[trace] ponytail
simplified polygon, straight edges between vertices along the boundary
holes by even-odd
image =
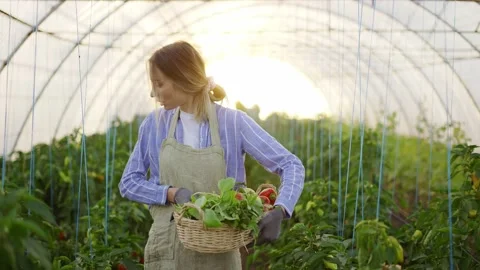
[[[212,78],[210,77],[207,84],[205,85],[204,90],[200,95],[194,97],[195,111],[194,113],[195,117],[198,121],[207,120],[208,113],[208,109],[212,102],[216,102],[221,101],[226,97],[226,93],[224,89],[220,86],[214,83]]]

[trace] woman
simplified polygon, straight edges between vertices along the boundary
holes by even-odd
[[[205,66],[202,58],[193,46],[185,42],[176,42],[160,49],[153,54],[149,60],[149,70],[152,87],[151,95],[164,107],[147,116],[140,126],[138,141],[128,162],[119,185],[121,195],[133,201],[150,205],[150,212],[154,220],[145,249],[145,269],[222,269],[241,269],[240,251],[218,254],[202,254],[183,248],[177,237],[173,220],[173,205],[190,201],[192,193],[217,191],[217,184],[220,179],[227,177],[234,177],[239,185],[245,185],[244,153],[250,154],[269,171],[280,175],[282,183],[274,208],[259,222],[260,232],[258,244],[275,241],[279,236],[282,220],[290,218],[303,188],[305,171],[304,167],[299,159],[288,151],[244,112],[224,107],[213,102],[222,100],[225,96],[224,90],[210,79],[206,77]],[[150,176],[147,180],[147,169],[150,169]]]

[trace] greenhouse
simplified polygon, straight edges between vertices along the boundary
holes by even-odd
[[[480,65],[480,1],[414,0],[177,0],[165,1],[143,0],[106,1],[86,0],[0,0],[0,136],[1,140],[0,239],[0,264],[12,269],[480,269]],[[201,72],[193,69],[193,65],[202,65]],[[197,122],[193,116],[206,116]]]

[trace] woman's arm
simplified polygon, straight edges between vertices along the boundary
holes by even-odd
[[[148,155],[148,148],[149,134],[156,128],[154,114],[150,114],[142,123],[140,126],[138,140],[130,157],[126,166],[119,184],[119,188],[121,196],[130,200],[151,205],[165,205],[167,202],[167,192],[170,186],[166,185],[159,185],[159,175],[151,175],[151,177],[148,181],[146,178],[147,171],[150,167],[150,163]]]
[[[295,206],[303,190],[305,174],[305,169],[299,158],[294,155],[281,145],[278,141],[262,128],[250,117],[246,113],[239,111],[239,118],[241,130],[242,149],[260,163],[264,168],[273,173],[280,175],[281,179],[281,185],[275,205],[283,206],[287,218],[291,217]]]

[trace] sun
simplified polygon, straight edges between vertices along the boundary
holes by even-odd
[[[330,115],[330,109],[327,101],[321,90],[317,88],[311,80],[295,67],[285,62],[265,57],[230,57],[219,60],[209,61],[206,67],[207,75],[214,77],[215,82],[222,86],[227,93],[227,101],[224,106],[233,108],[238,100],[247,107],[258,105],[261,109],[259,117],[264,120],[267,116],[274,112],[283,112],[291,117],[304,118],[314,118],[320,114]]]

